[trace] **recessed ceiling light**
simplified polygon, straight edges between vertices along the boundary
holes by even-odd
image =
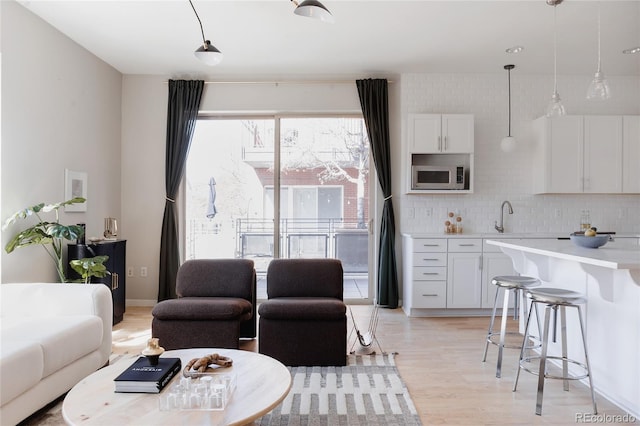
[[[505,51],[508,53],[519,53],[523,51],[525,47],[521,46],[512,46],[514,47],[507,48]]]
[[[626,54],[635,54],[640,53],[640,46],[636,46],[638,47],[635,47],[623,50],[623,53]]]

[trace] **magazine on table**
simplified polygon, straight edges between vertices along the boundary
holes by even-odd
[[[157,365],[152,365],[147,357],[141,356],[130,366],[117,377],[114,379],[115,385],[115,392],[157,393],[161,391],[177,373],[181,372],[181,362],[180,358],[159,358]]]

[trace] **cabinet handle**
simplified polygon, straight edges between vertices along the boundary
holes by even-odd
[[[448,150],[448,140],[447,136],[444,136],[444,149],[445,151]]]
[[[423,272],[422,275],[439,275],[439,273],[435,272]]]
[[[423,247],[439,247],[439,244],[423,244]]]
[[[113,290],[117,289],[119,285],[118,280],[118,274],[116,273],[112,273],[112,278],[111,289]]]
[[[442,151],[442,141],[441,136],[438,136],[438,151]]]
[[[423,258],[423,261],[437,261],[440,259],[434,258]]]
[[[476,245],[472,243],[461,243],[463,244],[459,244],[459,246],[466,247],[471,247]]]
[[[437,297],[440,295],[436,294],[422,294],[422,296],[427,297]]]

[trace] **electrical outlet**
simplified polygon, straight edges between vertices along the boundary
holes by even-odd
[[[556,218],[560,218],[562,217],[562,213],[561,209],[557,208],[556,208],[554,212],[554,214]]]
[[[129,277],[133,277],[134,275],[134,268],[132,267],[128,267],[127,272],[127,276]]]
[[[140,276],[143,277],[147,277],[147,271],[148,273],[147,267],[144,266],[140,268]]]
[[[407,215],[409,219],[414,219],[415,217],[415,208],[408,208],[408,210]]]
[[[425,217],[432,217],[433,213],[433,209],[431,208],[425,208]]]

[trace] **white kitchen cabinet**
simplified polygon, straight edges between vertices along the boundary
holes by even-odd
[[[409,132],[409,152],[425,154],[428,153],[447,153],[451,154],[460,153],[474,153],[474,117],[470,114],[410,114],[408,122]]]
[[[623,145],[622,149],[623,159],[622,169],[623,173],[622,182],[622,191],[625,193],[640,193],[640,116],[623,116]]]
[[[445,193],[457,194],[473,192],[474,144],[474,116],[470,114],[409,114],[407,121],[407,137],[403,148],[405,160],[402,164],[402,173],[405,178],[407,194]],[[463,166],[465,171],[465,189],[448,190],[438,189],[412,189],[412,166]]]
[[[490,283],[493,277],[499,275],[515,275],[511,259],[497,247],[486,244],[485,239],[471,236],[467,238],[458,236],[452,237],[443,236],[438,238],[415,237],[405,234],[403,238],[403,293],[402,308],[408,316],[476,315],[481,314],[491,315],[496,288]]]
[[[498,248],[500,247],[488,245],[483,241],[482,270],[482,294],[481,307],[484,308],[492,309],[494,305],[495,297],[498,287],[491,283],[493,278],[500,275],[515,275],[512,259]],[[510,297],[510,307],[514,307],[514,298]],[[501,307],[502,298],[498,305]]]
[[[590,193],[622,193],[622,116],[584,116],[584,159],[583,192]]]
[[[537,144],[534,154],[534,193],[621,193],[623,178],[622,155],[623,141],[622,134],[623,128],[621,116],[564,116],[551,118],[542,117],[534,121],[534,130],[536,134]]]
[[[449,245],[447,263],[447,308],[480,308],[482,295],[482,276],[481,272],[482,264],[482,239],[449,239]]]
[[[407,315],[414,315],[413,310],[418,309],[446,308],[447,239],[415,238],[404,236],[403,241],[404,254],[403,259],[403,309]]]

